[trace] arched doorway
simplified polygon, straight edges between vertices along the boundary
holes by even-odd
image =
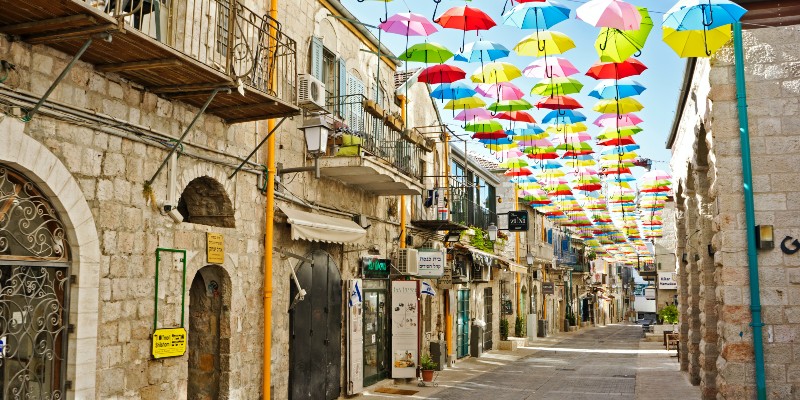
[[[299,286],[307,292],[302,301],[293,302],[298,292],[296,285],[291,282],[290,301],[294,306],[290,311],[290,400],[311,399],[335,399],[339,397],[340,387],[342,312],[342,285],[341,276],[337,265],[329,254],[322,250],[315,250],[305,258],[313,259],[314,263],[303,262],[296,270]]]
[[[26,176],[0,164],[0,398],[65,398],[67,340],[70,263],[70,247],[66,239],[64,225],[50,202]]]
[[[188,344],[189,348],[187,398],[191,400],[205,400],[228,399],[228,380],[229,372],[227,368],[230,350],[228,345],[230,336],[229,319],[230,285],[227,273],[220,266],[211,265],[202,268],[196,275],[191,284],[190,293]]]

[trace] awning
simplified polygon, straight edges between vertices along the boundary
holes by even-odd
[[[288,222],[292,225],[291,234],[293,240],[303,240],[345,244],[348,243],[359,243],[363,242],[366,236],[366,230],[362,228],[356,223],[347,219],[328,216],[306,212],[288,208],[281,207],[281,211],[288,216]]]
[[[474,263],[480,265],[481,267],[488,268],[492,266],[494,260],[499,259],[496,255],[481,251],[474,248],[467,248],[471,254]]]

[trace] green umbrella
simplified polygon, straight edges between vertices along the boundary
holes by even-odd
[[[441,44],[425,42],[423,43],[415,44],[408,48],[405,52],[398,56],[399,59],[405,61],[412,61],[428,63],[443,63],[453,57],[453,53]]]
[[[595,42],[594,46],[599,56],[601,62],[609,62],[620,63],[642,50],[653,26],[653,22],[646,7],[637,7],[642,17],[639,30],[621,30],[614,28],[603,28]]]
[[[528,166],[528,164],[524,159],[520,158],[514,158],[507,160],[499,164],[498,167],[503,168],[520,168]]]
[[[480,121],[473,123],[467,123],[464,129],[471,132],[493,132],[503,130],[503,126],[500,122],[493,120],[486,120],[484,121]]]
[[[528,101],[520,99],[522,100],[507,100],[499,101],[488,106],[487,105],[487,109],[495,113],[499,112],[512,111],[521,111],[530,109],[533,107]]]
[[[574,78],[562,77],[553,77],[555,78],[545,79],[536,84],[531,91],[532,95],[548,96],[573,94],[581,91],[583,84]]]

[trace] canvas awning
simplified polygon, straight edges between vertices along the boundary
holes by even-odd
[[[293,240],[303,240],[342,244],[351,243],[362,243],[366,236],[366,230],[362,228],[355,222],[347,219],[311,213],[283,207],[281,207],[282,212],[287,215],[288,221],[291,225],[291,235]]]

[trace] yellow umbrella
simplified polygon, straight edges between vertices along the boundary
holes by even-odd
[[[491,83],[495,84],[501,82],[507,82],[522,76],[522,73],[518,67],[510,63],[504,62],[492,62],[475,71],[471,77],[472,82],[481,83]]]
[[[508,144],[485,144],[484,146],[488,149],[494,151],[499,151],[511,149],[516,148],[518,147],[516,143],[512,143]]]
[[[717,28],[711,29],[704,32],[703,30],[691,30],[677,31],[664,25],[663,30],[663,41],[668,45],[682,58],[693,57],[709,57],[730,40],[732,35],[731,30],[731,25],[723,25]]]
[[[609,113],[626,114],[641,111],[644,107],[643,105],[633,98],[629,97],[617,100],[613,99],[599,100],[592,109],[601,113]]]
[[[546,132],[552,134],[561,134],[568,133],[566,134],[573,133],[584,132],[588,130],[588,127],[582,122],[578,122],[576,123],[559,126],[551,125],[547,127]]]
[[[568,36],[560,32],[554,31],[545,31],[532,34],[523,38],[513,49],[518,55],[538,57],[549,55],[561,54],[575,47],[573,40]]]
[[[466,97],[459,99],[454,99],[445,104],[444,108],[451,110],[457,110],[479,108],[483,107],[487,104],[483,100],[477,97]]]

